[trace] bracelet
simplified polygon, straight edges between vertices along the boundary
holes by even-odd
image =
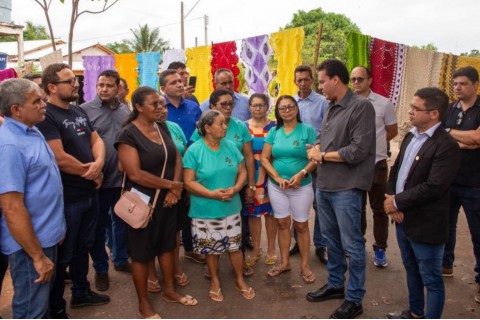
[[[301,170],[301,171],[304,175],[304,177],[308,175],[308,171],[304,169]]]

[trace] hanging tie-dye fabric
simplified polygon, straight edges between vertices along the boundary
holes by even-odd
[[[87,101],[92,100],[96,95],[96,87],[98,76],[102,71],[107,70],[115,70],[115,63],[114,56],[110,55],[106,55],[102,56],[82,56],[83,61],[84,73],[84,86],[83,84],[84,100]]]
[[[136,59],[137,53],[127,53],[125,54],[114,54],[115,62],[115,67],[121,78],[125,79],[128,85],[129,89],[129,93],[127,96],[127,100],[129,101],[131,100],[131,96],[135,89],[138,88],[138,63]]]
[[[304,30],[303,27],[289,29],[271,34],[270,43],[274,51],[274,54],[278,61],[277,70],[277,80],[279,84],[279,95],[287,94],[291,95],[295,94],[298,90],[294,82],[294,71],[296,67],[302,64],[301,50],[303,46],[304,38]]]
[[[362,66],[370,68],[369,53],[369,48],[371,37],[367,35],[365,35],[358,33],[352,32],[347,35],[347,47],[346,51],[347,59],[347,63],[346,63],[348,71],[351,72],[354,68],[358,66]]]
[[[239,81],[238,78],[240,71],[237,65],[239,61],[239,58],[236,53],[237,48],[234,40],[229,42],[218,43],[212,45],[211,50],[212,59],[211,62],[211,72],[213,76],[218,69],[225,68],[231,70],[234,76],[234,88],[235,92],[238,92]]]
[[[138,62],[138,66],[139,78],[140,86],[149,86],[157,90],[158,88],[158,80],[159,80],[158,76],[159,64],[161,57],[160,52],[149,52],[145,53],[139,53],[136,58]]]
[[[169,49],[171,50],[166,50],[162,56],[162,62],[159,68],[163,71],[167,69],[169,65],[173,62],[181,62],[185,63],[186,59],[185,55],[185,51],[182,49]]]
[[[211,46],[199,46],[201,47],[188,48],[185,53],[187,60],[187,66],[190,70],[190,76],[197,76],[197,81],[195,91],[195,95],[200,102],[206,100],[210,95],[213,90],[212,80],[211,65],[210,63],[211,59]]]
[[[268,86],[272,79],[272,76],[268,66],[268,62],[273,53],[273,50],[269,43],[269,39],[267,35],[260,36],[243,39],[242,41],[242,50],[240,56],[246,65],[245,80],[249,88],[249,94],[258,93],[263,93],[268,95]]]
[[[371,89],[375,92],[391,99],[394,104],[398,103],[398,98],[400,93],[401,79],[405,59],[404,54],[404,46],[399,44],[375,38],[371,38],[370,47],[370,62],[372,77]]]

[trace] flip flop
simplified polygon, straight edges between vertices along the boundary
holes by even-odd
[[[253,275],[254,273],[254,271],[252,267],[247,265],[244,265],[243,270],[243,276],[245,277],[249,277]]]
[[[221,291],[221,288],[220,288],[216,291],[210,290],[209,295],[211,300],[212,300],[216,302],[222,302],[224,299],[224,297]]]
[[[301,273],[301,274],[303,280],[306,284],[310,284],[314,283],[316,279],[312,271],[308,272],[310,273],[305,274]]]
[[[157,313],[155,313],[154,315],[144,318],[146,319],[161,319],[161,316]]]
[[[267,255],[264,263],[266,264],[264,265],[275,265],[277,261],[277,257],[276,255],[272,255],[272,256]]]
[[[198,304],[198,302],[196,299],[189,295],[186,295],[179,300],[175,300],[171,299],[166,296],[162,296],[162,300],[168,303],[179,303],[185,306],[194,306]]]
[[[161,287],[159,283],[159,281],[158,279],[154,281],[150,280],[148,280],[147,285],[147,291],[151,293],[157,293],[162,291]]]
[[[241,289],[237,287],[237,291],[238,289],[242,294],[245,299],[250,300],[254,298],[255,296],[255,292],[252,287],[250,287],[247,289]]]
[[[291,268],[287,268],[283,269],[279,266],[275,266],[266,273],[271,277],[275,277],[283,273],[291,271]]]
[[[181,275],[176,274],[174,277],[177,285],[183,287],[187,286],[190,282],[190,281],[187,276],[183,271]]]
[[[250,255],[245,258],[245,264],[250,267],[253,267],[260,258],[261,260],[262,254],[260,253],[256,256],[250,256]]]

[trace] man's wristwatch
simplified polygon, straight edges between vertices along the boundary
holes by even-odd
[[[326,152],[321,152],[322,163],[323,162],[327,161],[325,160],[325,156]]]
[[[249,189],[253,191],[256,191],[256,186],[255,185],[251,185],[250,187],[249,185]]]

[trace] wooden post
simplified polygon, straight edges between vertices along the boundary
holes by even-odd
[[[314,63],[314,70],[312,71],[316,72],[317,67],[318,63],[318,57],[319,53],[320,45],[323,29],[323,23],[320,23],[318,29],[316,44],[315,50]],[[314,87],[314,84],[313,85]]]

